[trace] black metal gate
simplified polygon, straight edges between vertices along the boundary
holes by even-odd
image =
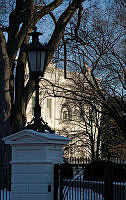
[[[3,144],[5,143],[0,142],[0,200],[10,200],[11,183],[11,167],[9,163],[9,162],[11,158],[11,153],[10,146]]]
[[[54,165],[54,181],[55,185],[54,190],[54,200],[125,200],[126,198],[126,165],[124,161],[123,162],[117,159],[116,158],[116,162],[114,161],[103,161],[91,162],[83,160],[83,162],[79,160],[73,160],[68,163]]]

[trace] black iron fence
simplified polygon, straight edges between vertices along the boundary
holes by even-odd
[[[4,144],[1,141],[0,146],[0,200],[10,200],[10,196],[11,184],[11,167],[9,163],[11,157],[11,153],[10,148],[9,146]]]
[[[57,200],[125,200],[126,198],[126,161],[124,160],[116,159],[104,160],[100,160],[92,162],[88,159],[82,159],[70,158],[72,159],[67,159],[64,164],[59,164],[55,165],[54,170],[54,179],[55,183],[54,194],[54,199]]]
[[[0,200],[10,200],[10,191],[11,189],[10,187],[11,183],[10,185],[11,180],[10,182],[11,176],[10,169],[4,168],[5,167],[0,167]]]

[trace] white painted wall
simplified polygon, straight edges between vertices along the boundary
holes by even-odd
[[[55,134],[44,133],[40,133],[32,130],[24,130],[9,136],[3,139],[7,145],[9,143],[12,147],[12,159],[11,163],[12,167],[11,188],[11,200],[53,200],[54,184],[54,164],[63,162],[63,146],[69,142],[69,139],[62,136],[59,136]],[[48,190],[51,186],[51,191]]]

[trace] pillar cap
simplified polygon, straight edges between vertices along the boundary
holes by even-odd
[[[57,134],[51,134],[47,132],[39,132],[32,130],[24,129],[26,130],[23,130],[8,136],[1,139],[6,143],[4,144],[11,144],[9,145],[18,144],[41,144],[39,143],[44,144],[54,144],[65,145],[67,144],[72,140],[66,137],[62,136],[61,136]]]

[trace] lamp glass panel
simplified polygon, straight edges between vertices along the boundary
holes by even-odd
[[[36,65],[37,69],[37,72],[40,72],[41,70],[41,51],[36,51],[36,55],[37,67]]]
[[[39,63],[41,63],[40,67],[40,71],[44,71],[45,61],[46,51],[41,51],[41,62]]]
[[[45,58],[46,52],[44,51],[37,51],[36,53],[37,67],[37,71],[39,72],[43,72],[44,70]]]
[[[28,57],[29,63],[30,67],[29,65],[31,71],[34,72],[36,71],[36,63],[37,65],[36,60],[36,51],[28,51]]]

